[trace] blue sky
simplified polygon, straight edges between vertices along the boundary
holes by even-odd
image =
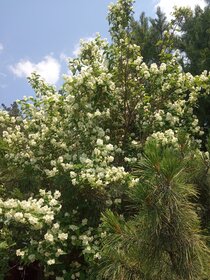
[[[0,103],[8,105],[17,99],[21,99],[25,95],[32,95],[33,91],[28,84],[26,77],[30,72],[35,70],[41,74],[47,81],[59,86],[62,81],[62,74],[67,73],[66,57],[73,57],[76,50],[80,39],[93,37],[96,32],[100,33],[102,37],[109,38],[108,29],[108,24],[106,19],[107,13],[107,7],[112,0],[17,0],[0,0]],[[190,5],[199,4],[204,5],[204,0],[136,0],[135,7],[136,18],[144,10],[148,16],[154,16],[155,12],[155,5],[159,4],[168,15],[173,4],[181,4],[185,3]]]

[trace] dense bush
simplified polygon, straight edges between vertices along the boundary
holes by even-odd
[[[202,131],[194,111],[200,96],[206,96],[210,90],[210,75],[205,70],[201,75],[193,76],[189,73],[184,73],[178,62],[177,54],[170,51],[170,32],[165,32],[160,56],[161,64],[146,65],[142,60],[140,47],[132,43],[130,32],[130,25],[132,18],[132,0],[118,0],[116,4],[110,5],[108,17],[112,39],[111,45],[98,35],[91,42],[81,42],[81,49],[77,58],[68,60],[71,74],[65,76],[62,88],[58,91],[52,86],[46,84],[38,75],[33,74],[29,81],[35,92],[35,97],[27,97],[18,102],[20,111],[19,116],[13,116],[4,110],[0,111],[0,126],[2,133],[0,151],[2,157],[0,161],[1,205],[0,215],[1,219],[0,244],[2,251],[1,273],[3,278],[7,273],[8,256],[21,265],[27,265],[36,261],[44,271],[46,279],[170,279],[209,279],[209,251],[206,240],[208,233],[208,218],[202,226],[199,219],[206,210],[206,205],[199,205],[199,199],[204,192],[208,198],[209,193],[208,180],[209,154],[200,150]]]

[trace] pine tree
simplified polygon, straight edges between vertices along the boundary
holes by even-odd
[[[199,74],[206,70],[210,70],[210,8],[208,5],[203,11],[198,5],[194,11],[185,9],[181,9],[178,14],[176,13],[177,17],[176,19],[180,29],[181,33],[177,38],[177,43],[176,47],[186,54],[189,61],[186,65],[184,62],[183,66],[185,70],[190,72],[193,74]]]
[[[152,280],[185,280],[206,279],[209,267],[209,251],[205,244],[205,239],[200,230],[199,219],[196,211],[196,207],[191,201],[197,197],[197,193],[195,187],[190,183],[193,170],[191,165],[192,155],[188,154],[184,155],[178,151],[170,148],[163,148],[159,146],[154,142],[149,142],[145,148],[144,156],[135,169],[134,173],[139,179],[139,186],[130,190],[130,197],[136,203],[137,212],[132,219],[126,221],[109,211],[104,216],[103,221],[110,229],[111,234],[107,238],[103,249],[104,255],[103,267],[101,271],[102,278],[116,280],[139,279]]]
[[[169,26],[165,14],[161,11],[160,7],[158,7],[156,13],[156,18],[150,18],[146,17],[144,11],[140,16],[140,17],[139,21],[132,20],[131,28],[131,32],[133,40],[134,43],[140,46],[141,46],[141,53],[143,57],[145,62],[150,64],[154,62],[159,64],[160,60],[160,56],[159,56],[161,49],[161,43],[164,39],[164,32],[168,30]]]

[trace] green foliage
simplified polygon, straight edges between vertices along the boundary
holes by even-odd
[[[198,106],[200,97],[207,97],[210,91],[210,75],[206,72],[196,76],[183,72],[178,55],[171,52],[173,48],[170,32],[165,32],[168,27],[164,15],[158,10],[158,19],[149,21],[142,15],[140,32],[146,32],[145,41],[152,36],[157,46],[146,58],[146,64],[132,32],[133,17],[132,0],[120,0],[110,6],[108,17],[112,39],[111,45],[98,35],[90,42],[82,41],[78,57],[69,60],[69,68],[72,74],[64,76],[64,83],[58,91],[51,85],[47,85],[36,72],[28,79],[36,95],[17,101],[20,114],[14,116],[9,110],[0,110],[0,127],[1,131],[0,148],[0,197],[0,225],[3,232],[2,244],[10,246],[10,237],[17,242],[12,244],[10,257],[18,264],[27,265],[36,261],[41,265],[46,279],[113,279],[161,279],[188,280],[209,278],[208,264],[209,253],[204,236],[208,236],[209,154],[201,151],[201,138],[204,132],[194,112]],[[151,62],[158,58],[158,64]],[[146,55],[146,45],[142,50]],[[207,201],[202,198],[205,192]],[[8,254],[5,258],[5,265],[8,259]],[[202,217],[201,225],[198,215]]]
[[[15,243],[13,239],[12,238],[11,232],[4,228],[1,228],[0,233],[0,256],[1,260],[0,265],[0,279],[3,280],[5,276],[9,269],[9,260],[11,260],[12,255],[14,251],[13,247],[15,246]]]
[[[10,107],[8,107],[3,104],[2,105],[3,109],[7,111],[11,116],[15,116],[16,117],[20,115],[20,111],[18,107],[17,102],[13,102]]]
[[[183,279],[206,279],[209,267],[209,250],[205,244],[205,239],[201,233],[195,205],[190,201],[198,196],[194,187],[190,184],[188,172],[190,162],[188,156],[184,157],[179,151],[169,148],[158,147],[156,142],[149,142],[145,148],[144,156],[135,169],[135,175],[139,177],[139,182],[138,186],[130,190],[130,195],[137,205],[139,209],[137,214],[132,218],[127,221],[123,221],[111,212],[107,212],[104,217],[104,223],[110,229],[111,233],[107,238],[103,250],[105,257],[102,267],[101,274],[105,279]]]
[[[164,42],[166,38],[166,32],[169,31],[169,25],[167,21],[166,16],[158,6],[156,13],[156,18],[150,18],[146,17],[144,11],[140,16],[139,21],[132,20],[131,25],[131,33],[133,42],[141,47],[141,53],[145,62],[150,64],[154,62],[160,64],[160,54],[163,47]]]
[[[189,10],[183,9],[175,13],[177,22],[181,32],[181,34],[177,42],[177,46],[181,51],[185,52],[188,59],[189,59],[189,63],[183,65],[186,71],[189,71],[194,74],[199,74],[206,70],[210,70],[210,58],[209,60],[210,54],[210,8],[208,5],[203,11],[198,5],[193,12]]]

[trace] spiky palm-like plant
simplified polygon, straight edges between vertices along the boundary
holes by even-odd
[[[100,273],[105,279],[122,280],[132,279],[159,280],[165,280],[169,279],[180,280],[194,280],[209,279],[210,275],[208,270],[209,262],[209,252],[200,229],[200,222],[196,212],[196,206],[190,201],[197,196],[195,187],[190,184],[191,175],[187,173],[192,171],[190,161],[191,157],[184,156],[178,151],[172,148],[160,148],[155,142],[151,142],[146,145],[144,156],[136,168],[135,174],[139,179],[139,185],[130,191],[131,198],[135,201],[138,206],[138,212],[133,218],[126,222],[119,217],[108,211],[104,216],[104,222],[110,229],[112,234],[106,239],[103,250],[104,257],[102,263],[103,268]]]

